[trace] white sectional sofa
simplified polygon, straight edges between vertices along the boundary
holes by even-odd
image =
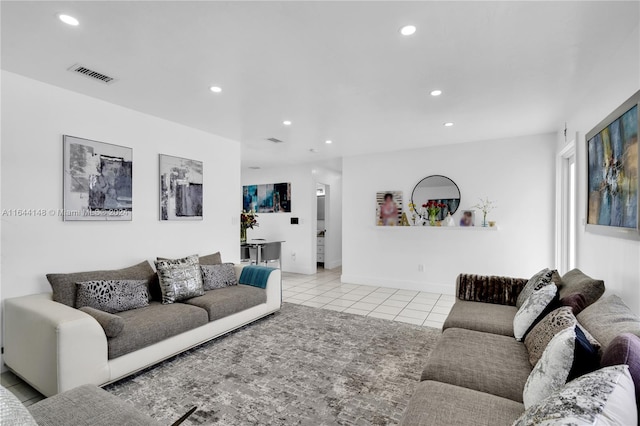
[[[97,320],[80,310],[52,300],[52,293],[37,294],[5,300],[4,309],[4,361],[11,370],[44,395],[51,396],[85,384],[104,385],[115,381],[275,312],[282,306],[281,270],[274,270],[269,276],[266,289],[239,285],[237,290],[266,292],[266,301],[254,305],[211,321],[152,344],[110,359],[107,335]],[[240,277],[243,265],[235,265],[236,277]],[[156,301],[155,310],[165,306]],[[185,304],[191,310],[203,308]],[[211,318],[210,310],[204,318]],[[261,294],[261,302],[265,299]]]

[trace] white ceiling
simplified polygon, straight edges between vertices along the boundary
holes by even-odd
[[[243,166],[267,166],[327,160],[359,154],[550,132],[561,130],[566,116],[584,100],[596,68],[609,65],[600,60],[619,45],[639,25],[639,2],[395,2],[239,2],[187,1],[21,2],[1,1],[2,68],[20,74],[242,142]],[[65,71],[76,62],[119,79],[110,86]],[[55,16],[64,11],[80,20],[78,28],[64,25]],[[415,35],[403,38],[397,30],[408,22],[419,27]],[[207,87],[221,85],[223,93],[213,95]],[[436,99],[428,94],[435,87],[445,93]],[[271,136],[286,142],[276,145],[264,140]],[[451,129],[442,126],[447,120],[456,123]],[[289,128],[281,124],[286,118],[294,123]]]

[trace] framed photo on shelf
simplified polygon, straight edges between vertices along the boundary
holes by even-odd
[[[475,211],[473,210],[463,210],[461,216],[459,224],[462,227],[470,227],[475,226]]]
[[[403,191],[382,191],[376,193],[376,226],[399,226],[401,223],[403,208]]]

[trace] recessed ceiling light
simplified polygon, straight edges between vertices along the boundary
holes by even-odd
[[[403,26],[400,30],[400,33],[405,36],[409,36],[414,34],[416,31],[416,27],[412,25],[405,25],[407,26]]]
[[[437,89],[432,91],[431,90],[430,95],[435,97],[436,96],[440,96],[442,93],[442,91]]]
[[[59,14],[58,17],[62,22],[68,25],[73,26],[77,26],[79,25],[79,21],[75,18],[69,15],[63,14]]]
[[[332,140],[326,140],[325,143],[328,144],[332,144]]]
[[[283,123],[283,125],[288,126],[289,126],[293,123],[289,120],[284,120]]]
[[[312,148],[308,150],[312,153],[317,153],[319,152],[318,149]]]
[[[220,87],[216,86],[212,86],[208,89],[212,92],[215,93],[219,93],[223,90]]]
[[[452,122],[445,122],[443,125],[446,127],[451,127],[455,124]]]

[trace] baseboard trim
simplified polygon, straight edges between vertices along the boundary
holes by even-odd
[[[452,295],[455,295],[455,283],[449,285],[436,283],[429,283],[417,281],[390,279],[357,275],[341,274],[341,282],[347,284],[353,284],[385,287],[399,289],[419,291]]]
[[[341,266],[342,265],[342,261],[340,260],[335,260],[331,261],[325,262],[325,269],[333,269]]]

